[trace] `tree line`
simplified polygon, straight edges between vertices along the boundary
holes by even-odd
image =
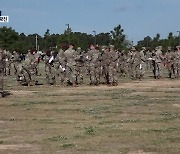
[[[158,32],[155,37],[151,38],[150,36],[146,36],[143,40],[138,41],[137,45],[141,47],[147,47],[153,49],[158,46],[163,46],[164,51],[166,51],[168,47],[172,47],[172,48],[176,46],[180,45],[180,36],[176,36],[171,32],[170,32],[167,37],[167,38],[162,39],[161,40],[160,35]]]
[[[12,27],[5,27],[7,26],[0,27],[0,48],[9,50],[10,51],[16,50],[22,53],[27,53],[28,49],[36,49],[36,48],[42,51],[51,50],[58,50],[64,46],[68,46],[69,43],[73,43],[76,47],[81,47],[84,51],[85,49],[86,51],[90,44],[96,44],[100,46],[105,45],[114,44],[116,49],[126,49],[130,48],[133,44],[133,42],[128,40],[126,35],[124,33],[124,29],[120,26],[122,25],[117,25],[113,30],[109,32],[96,34],[96,35],[79,32],[73,32],[71,28],[68,27],[64,32],[63,34],[51,34],[50,30],[48,28],[46,32],[45,32],[43,36],[40,35],[36,33],[34,34],[25,35],[24,33],[19,33],[15,31]],[[138,42],[137,46],[140,47],[144,46],[145,47],[149,47],[154,48],[157,46],[161,45],[165,47],[178,45],[179,41],[179,39],[177,36],[173,36],[173,32],[169,33],[169,34],[167,39],[160,39],[160,34],[157,34],[153,39],[149,36],[146,37],[142,40],[138,41]],[[37,41],[38,43],[36,47],[36,36],[37,37]]]

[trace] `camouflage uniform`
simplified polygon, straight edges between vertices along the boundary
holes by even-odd
[[[109,67],[108,72],[109,70],[109,85],[117,86],[118,84],[117,69],[117,64],[118,58],[119,58],[117,53],[115,52],[114,48],[115,47],[111,45],[110,47],[109,56],[110,60]]]
[[[77,72],[76,81],[78,83],[83,84],[84,77],[83,73],[84,75],[85,70],[84,66],[85,60],[85,53],[84,55],[80,47],[78,47],[77,50],[76,59],[75,57],[76,61],[76,68]]]
[[[172,52],[171,48],[168,48],[168,50],[165,55],[166,68],[167,68],[169,76],[170,79],[174,73],[174,60],[175,56],[173,50]]]
[[[146,70],[146,64],[145,51],[146,50],[144,46],[140,52],[140,57],[141,61],[140,68],[140,78],[143,78]]]
[[[12,54],[8,51],[6,51],[6,61],[5,59],[6,66],[5,64],[6,68],[5,67],[6,71],[5,69],[5,75],[11,75],[11,71],[12,59]]]
[[[20,61],[19,53],[17,51],[13,51],[12,62],[14,70],[14,74],[17,74],[18,68]]]
[[[64,54],[66,58],[67,63],[66,64],[66,83],[74,86],[77,85],[76,78],[77,74],[76,65],[75,57],[76,59],[76,52],[73,48],[75,47],[73,45],[69,45],[71,46],[64,52]]]
[[[20,63],[18,68],[17,75],[17,80],[21,83],[19,84],[31,86],[36,84],[37,83],[36,78],[36,63],[35,58],[33,54],[34,53],[29,53],[26,55],[26,59],[21,65]]]
[[[92,45],[91,44],[91,49],[88,53],[89,69],[90,73],[89,71],[90,75],[89,73],[90,77],[90,84],[93,85],[98,85],[100,83],[99,78],[100,80],[99,74],[101,64],[100,66],[100,64],[101,52],[100,54],[99,50],[95,49],[96,48]]]
[[[109,81],[109,70],[110,58],[109,49],[108,48],[104,46],[102,49],[102,53],[103,51],[102,56],[102,60],[101,64],[102,68],[102,76],[104,76],[105,82],[107,84],[111,83]]]
[[[66,58],[64,54],[64,51],[61,49],[58,54],[57,56],[59,63],[59,73],[58,71],[59,75],[59,79],[61,84],[64,84],[66,79]]]
[[[51,53],[51,51],[47,51],[45,57],[44,56],[45,68],[46,80],[47,84],[52,85],[56,84],[55,83],[55,70],[53,64],[54,57],[53,56]]]
[[[175,48],[174,51],[174,70],[175,76],[176,78],[180,77],[180,50],[177,49],[179,48]]]
[[[162,54],[162,47],[160,47],[162,46],[158,47],[155,53],[155,65],[153,67],[154,77],[159,79],[162,75],[163,63],[162,63],[164,59],[163,55]]]
[[[118,71],[122,77],[123,74],[123,76],[127,76],[128,72],[127,55],[126,57],[125,51],[120,51],[119,55],[120,53],[119,57],[118,62]]]
[[[132,79],[140,79],[140,74],[141,76],[140,71],[141,57],[140,52],[135,49],[137,48],[133,47],[132,50],[133,51],[132,56],[130,60],[131,68],[130,67],[131,71],[131,75]]]
[[[0,97],[4,96],[3,95],[3,83],[4,69],[4,64],[5,66],[4,62],[5,56],[3,50],[0,49]]]
[[[151,68],[150,69],[152,68],[152,52],[150,48],[148,49],[147,50],[145,56],[146,60],[147,59],[146,63],[147,69]],[[150,59],[151,59],[151,60],[150,61]]]

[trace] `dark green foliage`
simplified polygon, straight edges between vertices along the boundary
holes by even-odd
[[[159,33],[157,34],[156,35],[154,38],[149,37],[151,36],[147,36],[142,40],[138,41],[138,46],[141,47],[151,47],[149,48],[153,49],[158,46],[163,46],[163,51],[166,51],[169,46],[173,47],[172,48],[178,45],[179,45],[179,38],[178,36],[174,36],[172,32],[170,32],[167,37],[168,38],[162,39],[160,39],[160,35]]]
[[[131,41],[127,40],[126,36],[124,33],[124,29],[120,26],[122,25],[117,25],[113,30],[109,32],[96,34],[96,35],[78,32],[73,32],[73,31],[70,27],[65,30],[63,34],[51,34],[49,29],[47,29],[43,36],[41,36],[37,34],[32,34],[26,35],[23,33],[18,34],[18,32],[17,32],[10,27],[5,27],[7,26],[0,27],[0,48],[9,50],[10,51],[16,50],[20,52],[21,53],[27,53],[28,49],[36,49],[36,35],[37,37],[38,45],[38,49],[41,51],[52,50],[59,50],[65,43],[66,47],[65,49],[67,48],[69,43],[73,43],[75,46],[75,48],[80,47],[84,50],[87,51],[88,48],[90,44],[94,44],[96,39],[96,44],[100,46],[105,45],[114,44],[116,49],[126,49],[131,47],[132,43]],[[151,36],[147,36],[142,40],[138,41],[138,47],[143,47],[143,46],[152,48],[153,49],[158,46],[160,45],[164,47],[163,50],[166,51],[168,46],[174,47],[175,46],[179,44],[179,38],[178,36],[174,36],[172,32],[170,32],[167,38],[168,39],[160,39],[160,34],[158,34],[153,38],[149,37]]]

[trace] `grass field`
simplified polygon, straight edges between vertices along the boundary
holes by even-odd
[[[150,78],[139,81],[122,80],[117,87],[108,87],[104,85],[95,87],[84,85],[77,87],[73,87],[51,86],[43,85],[31,87],[20,86],[15,82],[15,78],[11,77],[5,77],[5,89],[10,95],[0,99],[0,153],[5,154],[54,154],[58,153],[77,154],[81,153],[94,154],[104,153],[141,154],[178,154],[180,151],[180,80],[171,80],[167,79],[155,80]]]

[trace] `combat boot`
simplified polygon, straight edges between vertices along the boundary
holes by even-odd
[[[3,92],[0,92],[0,98],[4,97],[3,96]]]

